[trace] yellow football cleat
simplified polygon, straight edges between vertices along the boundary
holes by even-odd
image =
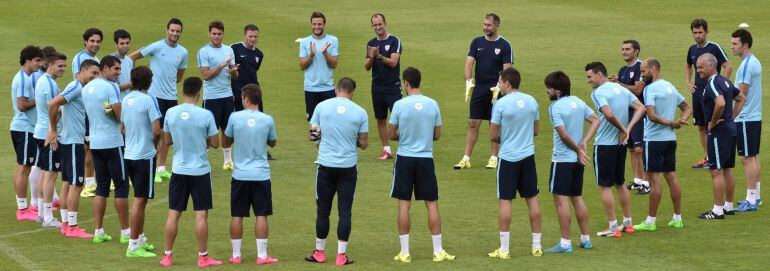
[[[447,261],[451,261],[455,259],[455,256],[448,254],[446,251],[442,250],[441,252],[437,254],[435,252],[433,256],[433,260],[434,262]]]
[[[228,171],[232,171],[234,168],[234,166],[232,162],[228,162],[230,163],[224,163],[222,167],[223,170]]]
[[[487,169],[496,169],[498,165],[498,160],[493,158],[494,157],[490,157],[486,166]]]
[[[508,251],[503,252],[500,248],[497,249],[490,253],[488,253],[488,256],[491,258],[510,259],[510,252]]]
[[[542,248],[532,248],[532,255],[536,257],[539,257],[543,255],[543,253]]]
[[[94,185],[85,185],[85,186],[81,192],[80,195],[82,198],[93,197],[95,196],[96,187],[95,183]]]
[[[465,159],[461,159],[459,163],[453,166],[454,169],[466,169],[471,168],[471,166],[470,161]]]
[[[408,263],[412,261],[411,260],[410,254],[406,253],[406,254],[400,252],[399,254],[394,257],[394,260],[399,261],[404,263]]]

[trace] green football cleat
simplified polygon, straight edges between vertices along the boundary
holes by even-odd
[[[131,258],[147,258],[154,257],[157,255],[155,254],[147,251],[142,248],[138,248],[134,251],[126,250],[126,257]]]
[[[642,222],[642,223],[635,225],[634,228],[637,231],[656,231],[656,224],[649,224],[645,222]]]
[[[406,254],[400,252],[399,254],[394,257],[394,260],[399,261],[404,263],[408,263],[412,261],[411,260],[410,254],[406,253]]]
[[[130,239],[130,237],[128,236],[121,235],[120,240],[119,240],[121,244],[128,244]]]
[[[154,245],[153,245],[149,243],[145,243],[141,245],[140,244],[140,249],[141,248],[147,251],[153,251],[155,249]]]
[[[162,171],[164,172],[160,172],[156,173],[156,176],[159,176],[163,181],[167,181],[170,180],[171,176],[171,173],[168,171]]]
[[[112,237],[108,235],[104,234],[105,235],[94,235],[92,242],[96,244],[105,242],[113,240],[112,239]]]
[[[488,257],[492,258],[509,259],[510,259],[510,255],[509,251],[502,251],[502,250],[498,248],[492,252],[488,253]]]
[[[682,220],[673,220],[668,223],[668,226],[678,229],[682,229],[684,226]]]
[[[434,262],[447,261],[451,261],[455,259],[455,256],[453,255],[448,254],[447,252],[442,250],[441,252],[437,254],[435,252],[433,256],[433,260]]]

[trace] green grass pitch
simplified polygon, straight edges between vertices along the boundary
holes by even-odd
[[[755,39],[753,51],[761,61],[770,61],[768,8],[764,1],[570,1],[282,1],[6,1],[0,11],[0,90],[0,126],[8,127],[11,113],[10,82],[18,67],[18,51],[27,44],[52,45],[69,57],[82,50],[81,35],[87,27],[98,27],[106,33],[99,57],[115,51],[111,32],[120,27],[132,32],[132,51],[164,37],[165,24],[170,17],[180,17],[185,24],[180,43],[188,49],[190,59],[186,76],[199,76],[195,52],[208,41],[206,25],[215,18],[225,21],[225,43],[240,42],[243,25],[256,22],[261,30],[258,46],[266,53],[259,77],[265,92],[265,111],[276,118],[279,145],[271,152],[278,159],[272,162],[274,213],[270,218],[270,254],[282,262],[271,266],[255,266],[256,248],[248,225],[243,240],[244,265],[223,264],[214,270],[334,270],[333,264],[308,264],[301,259],[314,248],[314,198],[315,150],[307,140],[302,97],[303,76],[297,65],[298,44],[292,41],[310,34],[309,16],[312,11],[323,11],[328,19],[326,30],[340,39],[340,58],[334,79],[350,76],[359,82],[354,101],[371,112],[370,73],[363,69],[365,43],[374,36],[369,23],[370,14],[381,12],[387,16],[390,33],[399,36],[404,46],[400,67],[416,66],[423,71],[423,92],[440,102],[444,122],[443,137],[435,146],[445,249],[458,257],[454,262],[432,263],[431,244],[422,203],[413,205],[411,247],[413,262],[405,265],[391,260],[399,249],[395,218],[397,202],[389,197],[393,161],[382,162],[375,159],[380,152],[374,119],[370,113],[370,148],[359,153],[359,176],[348,255],[357,262],[344,269],[367,270],[482,270],[563,268],[573,270],[643,269],[762,270],[769,266],[768,210],[734,216],[722,221],[700,221],[695,216],[711,206],[711,183],[707,171],[688,168],[702,156],[695,129],[689,126],[678,131],[678,172],[683,189],[683,230],[674,230],[665,226],[672,212],[666,188],[659,213],[659,230],[654,233],[639,233],[614,240],[592,237],[595,247],[592,251],[577,250],[571,255],[546,255],[537,258],[530,255],[530,233],[525,202],[514,200],[510,261],[487,258],[486,254],[499,246],[494,172],[483,168],[490,151],[485,123],[474,153],[472,170],[455,171],[450,167],[462,157],[469,108],[463,101],[463,64],[471,39],[481,34],[482,15],[492,11],[502,16],[501,34],[513,44],[516,68],[522,72],[522,90],[539,100],[541,118],[540,135],[535,139],[543,223],[543,247],[549,247],[560,240],[552,197],[546,190],[552,139],[543,79],[551,71],[562,69],[571,77],[573,93],[589,103],[590,87],[585,83],[583,66],[590,61],[603,61],[612,74],[624,64],[620,55],[621,40],[635,38],[642,44],[641,57],[655,56],[662,61],[662,76],[676,85],[689,102],[683,77],[686,48],[693,43],[688,24],[692,19],[703,17],[710,23],[710,39],[727,50],[734,72],[741,60],[729,52],[730,33],[742,22],[748,22]],[[32,222],[16,223],[13,219],[14,202],[11,182],[15,161],[8,131],[0,134],[0,207],[4,224],[0,222],[0,270],[133,270],[158,269],[160,257],[149,259],[125,259],[125,247],[117,242],[95,245],[86,240],[69,240]],[[221,170],[221,150],[211,150],[214,207],[209,216],[209,253],[221,261],[230,257],[229,226],[229,174]],[[195,268],[196,243],[194,238],[192,212],[184,213],[175,247],[175,271]],[[168,183],[162,183],[147,210],[146,234],[162,253]],[[592,234],[607,227],[592,172],[587,169],[584,184],[584,196],[589,209]],[[635,224],[646,217],[647,196],[632,196]],[[81,225],[93,231],[90,199],[81,201]],[[113,208],[108,207],[105,230],[114,236],[119,235]],[[738,161],[736,199],[744,199],[745,177]],[[334,251],[336,214],[334,210],[327,250]],[[770,154],[770,142],[763,139],[761,155]],[[68,71],[58,83],[62,88],[71,77]],[[572,241],[579,238],[573,219]],[[770,165],[764,162],[763,175],[770,173]],[[765,114],[770,108],[765,90]],[[138,61],[136,65],[149,65],[147,59]],[[626,176],[631,176],[630,161]]]

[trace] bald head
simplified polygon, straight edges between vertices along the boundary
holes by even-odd
[[[649,84],[654,81],[658,80],[660,71],[660,62],[656,58],[650,57],[641,62],[640,68],[640,72],[642,77],[646,84]]]
[[[716,57],[712,54],[708,53],[705,53],[698,58],[696,65],[698,76],[701,78],[706,79],[713,75],[717,73],[716,68],[718,64]]]

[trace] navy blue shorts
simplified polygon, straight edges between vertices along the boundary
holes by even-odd
[[[604,187],[611,187],[615,185],[622,185],[625,181],[625,163],[627,151],[626,147],[621,145],[595,145],[594,150],[594,169],[597,181],[597,185]]]
[[[516,192],[518,191],[519,195],[524,198],[530,198],[536,196],[539,192],[534,155],[533,155],[516,162],[510,162],[500,158],[497,171],[497,199],[511,200],[516,198]]]
[[[391,197],[402,200],[412,200],[413,192],[415,200],[433,201],[438,200],[438,189],[433,158],[427,158],[411,157],[396,155],[394,166],[394,173],[391,191]]]
[[[716,170],[728,168],[734,168],[736,155],[736,138],[732,136],[724,136],[724,137],[708,135],[707,140],[707,155],[711,170]]]
[[[381,120],[387,118],[388,114],[392,110],[394,103],[402,98],[402,92],[399,84],[391,85],[380,85],[372,84],[372,102],[375,118]]]
[[[761,121],[749,121],[745,122],[736,122],[736,126],[738,134],[737,138],[737,147],[738,155],[746,157],[753,157],[759,154],[761,138]]]
[[[110,191],[110,183],[114,184],[115,188],[115,198],[127,198],[129,193],[129,186],[126,179],[125,163],[123,157],[123,147],[115,147],[117,148],[103,149],[90,149],[94,165],[95,176],[97,187],[95,194],[98,196],[109,197]]]
[[[16,155],[16,160],[17,164],[29,167],[35,165],[37,153],[37,141],[33,138],[33,134],[29,132],[11,131],[11,137],[13,145]]]
[[[61,165],[62,180],[69,183],[70,185],[83,186],[84,182],[84,173],[85,149],[84,144],[59,144],[59,150],[61,157]]]
[[[201,211],[208,210],[213,208],[212,193],[212,181],[209,173],[197,176],[187,175],[172,173],[171,180],[169,186],[169,209],[179,211],[181,212],[186,211],[189,199],[192,197],[193,205],[195,211]]]
[[[161,118],[159,119],[160,125],[162,130],[163,129],[165,116],[168,109],[177,105],[179,105],[178,104],[177,100],[169,100],[158,98],[156,98],[159,108],[161,114]]]
[[[707,126],[708,120],[705,115],[701,101],[702,97],[700,94],[692,94],[692,100],[693,124],[697,126]],[[703,91],[703,89],[696,89],[696,93],[700,92],[701,94]],[[710,115],[708,118],[710,119]]]
[[[50,145],[46,146],[44,139],[35,139],[36,141],[38,152],[38,156],[36,160],[36,166],[45,171],[52,172],[60,172],[61,170],[60,149],[54,150],[50,149]]]
[[[644,143],[644,117],[632,127],[629,133],[629,138],[626,146],[630,149],[637,148],[642,148]],[[633,116],[633,111],[631,111],[629,117]]]
[[[305,96],[306,114],[306,119],[309,121],[312,116],[317,104],[331,98],[337,97],[336,96],[335,90],[328,90],[330,91],[314,92],[304,91]]]
[[[203,100],[203,107],[208,110],[211,111],[214,117],[217,129],[225,129],[230,116],[234,111],[234,102],[233,97],[227,97],[223,98]]]
[[[125,159],[126,171],[134,189],[134,197],[139,198],[146,198],[150,199],[154,198],[154,180],[156,169],[155,165],[156,157],[149,159],[135,160]]]
[[[252,210],[255,216],[268,216],[273,214],[272,205],[272,199],[271,184],[270,180],[255,180],[243,181],[232,178],[231,183],[231,192],[230,196],[231,210],[231,217],[249,217]]]
[[[551,162],[549,187],[550,192],[557,195],[573,197],[582,196],[584,166],[577,162]]]
[[[469,105],[469,119],[490,120],[491,118],[492,106],[492,91],[489,90],[495,85],[490,86],[486,85],[476,85],[473,89]]]
[[[676,157],[677,141],[646,141],[644,145],[644,156],[643,160],[645,172],[658,173],[674,172],[676,169]]]

